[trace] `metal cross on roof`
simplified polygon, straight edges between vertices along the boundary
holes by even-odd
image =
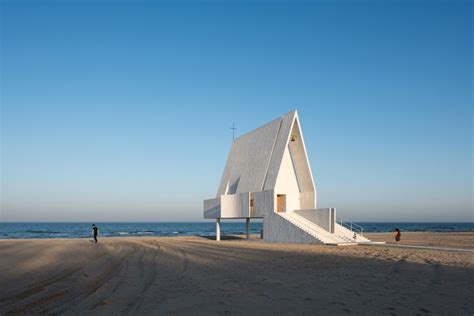
[[[235,140],[235,130],[238,128],[235,127],[235,123],[233,123],[232,127],[229,129],[232,129],[233,133],[233,140]]]

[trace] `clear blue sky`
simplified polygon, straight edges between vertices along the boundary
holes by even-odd
[[[293,109],[298,109],[318,192],[318,207],[336,207],[340,217],[356,220],[393,221],[473,221],[472,179],[473,175],[473,84],[472,80],[473,6],[472,1],[387,1],[243,2],[65,1],[21,1],[3,0],[1,10],[2,187],[1,220],[8,221],[148,221],[202,221],[202,200],[215,196],[231,143],[232,133],[229,128],[235,121],[240,135]]]

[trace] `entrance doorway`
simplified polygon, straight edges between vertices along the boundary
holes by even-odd
[[[285,212],[286,210],[286,195],[282,194],[277,194],[277,212]]]

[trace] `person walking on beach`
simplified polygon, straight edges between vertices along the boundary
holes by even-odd
[[[396,231],[395,238],[396,243],[398,244],[399,241],[400,243],[401,237],[401,233],[399,229],[397,228],[394,230]]]
[[[97,237],[98,235],[98,228],[94,223],[92,226],[93,237],[96,244],[98,241]]]

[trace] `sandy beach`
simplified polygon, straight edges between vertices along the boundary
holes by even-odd
[[[474,249],[474,233],[468,232],[442,233],[418,232],[403,232],[400,244],[402,245],[406,244],[410,245],[414,245],[436,247],[444,247]],[[364,235],[373,241],[382,241],[391,244],[395,244],[394,233],[369,233]]]
[[[387,247],[353,246],[342,247],[330,246],[265,243],[258,239],[245,240],[241,239],[225,240],[218,242],[201,237],[103,238],[98,245],[84,239],[0,240],[0,315],[40,313],[93,314],[100,315],[135,314],[329,314],[393,314],[414,315],[434,314],[473,315],[474,309],[474,253],[451,252]],[[405,233],[402,242],[455,247],[474,247],[474,234]],[[391,241],[392,234],[370,234],[371,239]]]

